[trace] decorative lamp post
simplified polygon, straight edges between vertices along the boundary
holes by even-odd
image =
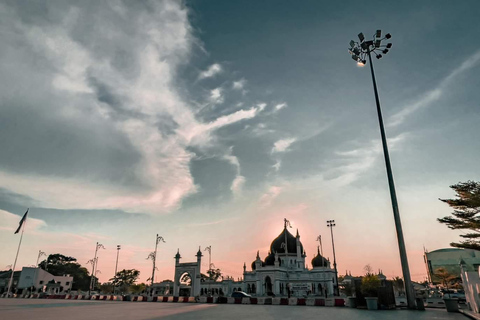
[[[350,47],[349,51],[353,59],[360,65],[365,65],[367,56],[370,63],[370,67],[372,78],[378,118],[387,173],[393,212],[396,230],[401,262],[408,308],[415,309],[415,298],[411,281],[405,245],[401,223],[394,182],[390,161],[386,137],[384,127],[379,98],[371,54],[373,52],[378,60],[388,53],[393,44],[389,43],[383,46],[381,41],[392,38],[388,32],[383,38],[380,30],[377,30],[372,40],[366,40],[362,32],[358,35],[359,41],[350,40]]]
[[[89,296],[93,289],[93,285],[94,285],[96,262],[97,264],[98,259],[97,257],[98,249],[102,248],[105,249],[105,247],[101,244],[98,241],[96,244],[95,254],[93,259],[88,261],[87,263],[91,263],[92,265],[92,273],[89,290]]]
[[[119,252],[121,248],[121,246],[119,245],[117,245],[117,253],[116,262],[114,278],[113,277],[114,281],[114,283],[113,290],[115,294],[116,283],[117,275],[118,260],[119,256]]]
[[[334,288],[334,293],[335,295],[339,295],[338,284],[338,273],[337,268],[335,251],[333,233],[333,228],[335,225],[335,221],[333,220],[328,220],[327,223],[327,227],[330,227],[331,231],[332,244],[334,261],[334,266],[335,278],[336,284]]]
[[[153,267],[151,281],[151,286],[153,286],[155,273],[156,265],[156,259],[158,243],[161,242],[165,243],[165,241],[163,237],[157,234],[156,237],[156,241],[155,250],[153,254],[154,255],[148,256],[152,258],[153,262]]]
[[[36,264],[35,266],[37,269],[39,262],[39,261],[41,257],[42,256],[46,256],[46,253],[40,250],[39,251],[37,258]]]

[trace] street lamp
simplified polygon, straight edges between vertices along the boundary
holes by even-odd
[[[115,295],[115,291],[117,280],[116,282],[117,276],[117,270],[118,264],[119,252],[121,248],[121,246],[119,245],[117,245],[117,253],[116,262],[114,278],[113,277],[114,281],[114,283],[113,290]]]
[[[153,286],[154,280],[155,271],[156,267],[156,259],[158,243],[161,241],[165,243],[165,241],[163,237],[157,234],[156,237],[156,241],[155,250],[153,256],[151,256],[151,257],[153,261],[153,267],[151,281],[151,286]]]
[[[383,149],[389,186],[393,212],[397,236],[398,243],[407,299],[408,308],[415,309],[415,299],[411,280],[406,251],[400,217],[393,178],[383,121],[378,93],[371,55],[373,52],[377,59],[383,58],[382,54],[387,54],[392,46],[391,42],[382,46],[382,40],[389,39],[392,37],[388,32],[382,39],[381,34],[381,30],[377,30],[373,36],[373,40],[366,40],[362,32],[358,36],[360,42],[350,40],[350,47],[349,51],[355,61],[360,64],[365,65],[367,55],[369,60],[372,78],[377,110]]]
[[[105,247],[101,244],[98,242],[97,241],[96,246],[95,255],[93,259],[88,261],[87,263],[92,263],[92,273],[89,290],[89,296],[92,289],[93,290],[94,281],[95,277],[95,270],[98,259],[97,257],[98,249],[102,248],[105,249]]]
[[[335,295],[339,295],[338,284],[338,275],[337,268],[335,251],[333,233],[333,228],[335,225],[335,221],[333,220],[328,220],[327,223],[327,227],[330,227],[331,231],[332,245],[333,250],[334,264],[335,278],[336,284],[334,288],[334,293]]]
[[[46,253],[40,250],[39,251],[37,258],[36,264],[35,267],[38,268],[39,260],[41,257],[42,256],[46,256]]]
[[[208,287],[209,295],[211,290],[210,287],[210,283],[212,279],[212,275],[211,268],[212,267],[211,262],[211,249],[212,249],[211,245],[207,247],[203,250],[209,252],[209,267],[208,271],[210,279],[209,280],[209,289]]]

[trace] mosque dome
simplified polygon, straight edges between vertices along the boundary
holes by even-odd
[[[275,263],[275,254],[271,252],[265,259],[265,265],[274,265]]]
[[[251,264],[251,268],[252,270],[256,270],[256,260],[254,260]]]
[[[312,267],[324,267],[328,266],[328,262],[327,259],[326,259],[320,255],[319,249],[317,247],[317,254],[311,261]]]
[[[270,249],[271,253],[277,252],[279,254],[285,254],[284,244],[286,238],[287,244],[288,254],[297,255],[297,241],[296,237],[291,234],[285,226],[283,231],[272,241]],[[300,254],[303,255],[304,253],[303,246],[300,241]],[[299,238],[298,231],[297,231],[297,235]]]

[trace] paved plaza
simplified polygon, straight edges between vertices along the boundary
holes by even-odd
[[[64,319],[75,320],[116,319],[120,320],[135,319],[214,319],[226,319],[231,320],[242,319],[260,319],[264,320],[273,319],[337,319],[372,320],[376,319],[387,320],[422,320],[469,319],[460,313],[448,313],[442,309],[428,309],[424,312],[420,311],[395,310],[387,311],[371,311],[346,308],[295,306],[249,305],[229,305],[186,303],[121,302],[111,301],[88,301],[54,300],[0,299],[0,319],[32,319],[39,320]]]

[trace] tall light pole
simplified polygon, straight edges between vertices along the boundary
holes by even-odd
[[[338,273],[337,268],[335,251],[333,233],[333,228],[335,225],[335,221],[333,220],[328,220],[327,223],[327,227],[330,227],[331,231],[332,244],[334,261],[334,266],[335,278],[336,284],[334,288],[334,293],[335,295],[339,295],[338,284]]]
[[[211,285],[210,283],[212,278],[211,267],[211,245],[207,247],[204,250],[204,251],[208,251],[209,255],[209,264],[208,268],[209,267],[208,271],[210,279],[209,280],[209,295],[210,293],[210,285]]]
[[[90,260],[86,263],[92,263],[92,271],[90,284],[89,291],[89,296],[90,294],[90,293],[93,289],[95,274],[96,262],[97,264],[98,259],[97,257],[98,249],[102,248],[105,249],[105,247],[101,244],[98,242],[97,241],[95,252],[94,259]]]
[[[117,274],[118,260],[119,256],[119,252],[121,248],[121,246],[119,245],[117,245],[117,253],[116,262],[114,278],[113,277],[114,281],[113,290],[115,294],[116,284]]]
[[[165,241],[163,237],[157,234],[156,237],[156,241],[155,250],[152,257],[151,257],[153,261],[153,267],[151,280],[151,284],[153,287],[155,271],[156,267],[156,259],[158,243],[161,241],[165,243]]]
[[[41,256],[46,256],[46,253],[40,250],[39,251],[37,258],[36,264],[35,267],[38,268],[39,260]]]
[[[382,53],[387,54],[392,45],[391,43],[382,46],[383,39],[389,39],[392,37],[388,32],[382,39],[381,30],[377,30],[373,36],[373,40],[366,40],[363,33],[358,34],[359,42],[351,40],[349,52],[351,53],[353,60],[360,64],[366,64],[366,56],[368,56],[372,78],[375,98],[382,142],[388,180],[392,206],[396,230],[401,262],[408,308],[415,309],[415,298],[409,270],[408,262],[403,234],[400,217],[394,182],[390,161],[386,137],[384,127],[379,98],[371,55],[372,51],[378,59],[382,58]]]

